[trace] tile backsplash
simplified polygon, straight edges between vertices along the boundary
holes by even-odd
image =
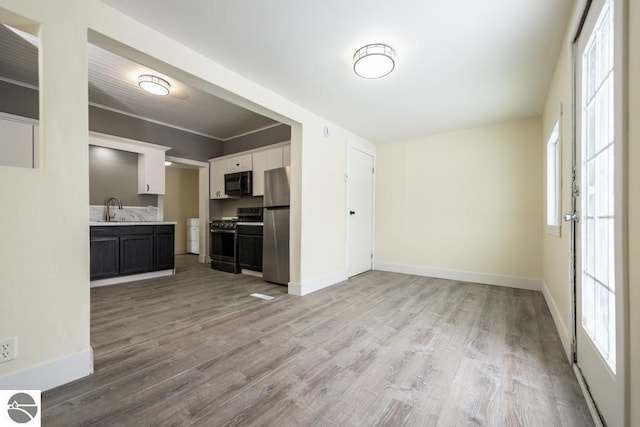
[[[151,206],[145,207],[125,206],[121,209],[112,205],[110,208],[110,213],[115,214],[115,218],[111,221],[127,221],[132,222],[141,221],[159,221],[163,219],[159,218],[160,214],[159,208]],[[106,205],[89,205],[89,222],[105,221],[106,211]]]

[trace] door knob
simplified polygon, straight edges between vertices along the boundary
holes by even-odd
[[[349,215],[354,215],[355,213],[355,211],[351,210],[349,211]]]
[[[573,221],[578,222],[579,220],[579,215],[576,213],[565,213],[563,217],[564,221],[569,222]]]

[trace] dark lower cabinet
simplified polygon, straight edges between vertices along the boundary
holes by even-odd
[[[119,237],[115,236],[92,236],[90,243],[90,263],[91,279],[97,279],[113,277],[120,275],[119,258]]]
[[[154,238],[153,233],[146,235],[130,235],[120,236],[120,275],[124,275],[135,274],[153,271],[153,252]]]
[[[263,249],[262,245],[263,239],[263,227],[250,225],[242,226],[237,226],[238,240],[238,261],[240,268],[256,271],[262,271],[262,257]]]
[[[90,234],[90,276],[91,280],[170,269],[174,269],[174,251],[175,231],[173,225],[129,225],[125,226],[92,226]]]
[[[173,269],[175,265],[175,234],[173,225],[155,226],[155,270],[160,270]]]

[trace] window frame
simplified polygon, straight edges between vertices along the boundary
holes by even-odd
[[[561,237],[561,228],[562,222],[561,218],[562,202],[562,144],[561,117],[556,120],[546,141],[545,148],[546,159],[545,160],[545,227],[548,234],[557,237]],[[550,191],[552,183],[550,181],[551,175],[554,179],[555,200],[551,200],[552,195]],[[550,160],[552,153],[555,165],[552,175],[550,169]],[[555,207],[555,212],[550,213],[550,207],[553,203]],[[550,223],[549,218],[554,217],[555,223]]]

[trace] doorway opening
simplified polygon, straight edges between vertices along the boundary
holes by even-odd
[[[199,263],[207,263],[208,246],[209,200],[209,163],[175,157],[167,156],[166,173],[166,190],[164,198],[164,218],[168,221],[176,221],[176,255],[189,254],[197,255]]]

